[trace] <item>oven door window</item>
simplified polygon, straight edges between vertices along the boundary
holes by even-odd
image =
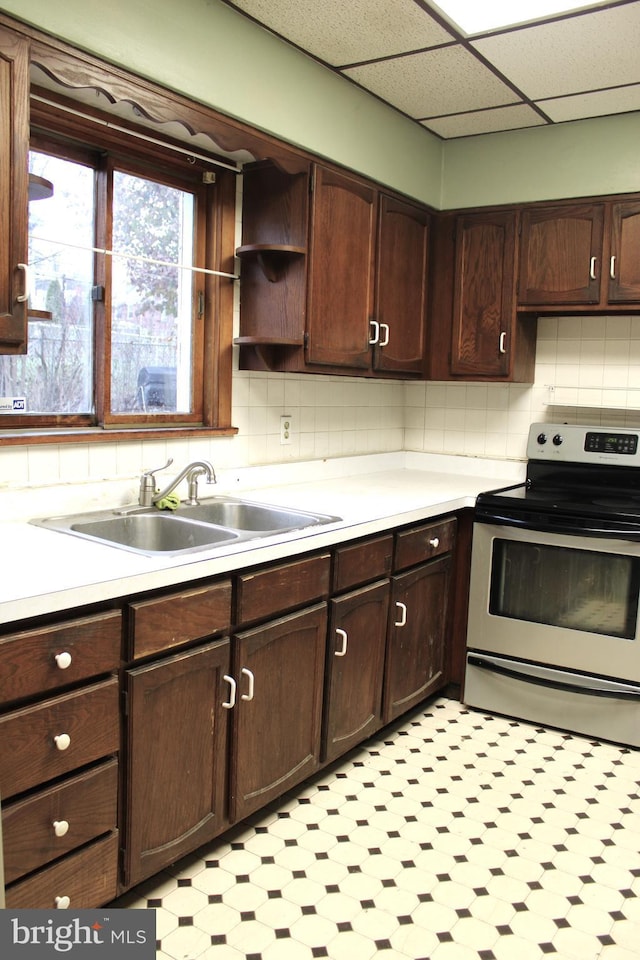
[[[635,639],[640,581],[640,558],[565,547],[526,543],[505,539],[495,539],[493,543],[489,611],[493,615],[626,639]]]

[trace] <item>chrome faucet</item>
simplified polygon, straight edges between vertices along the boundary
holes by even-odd
[[[142,474],[140,482],[139,505],[147,507],[152,506],[175,490],[178,485],[186,477],[188,481],[188,497],[184,502],[190,505],[198,505],[198,477],[205,475],[209,484],[217,483],[215,472],[211,463],[205,460],[195,461],[189,464],[162,490],[157,493],[154,478],[154,474],[165,469],[173,463],[173,458],[170,458],[164,466],[147,471]]]

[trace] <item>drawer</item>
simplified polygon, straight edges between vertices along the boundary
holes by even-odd
[[[455,517],[448,519],[411,528],[396,534],[396,547],[394,569],[401,570],[420,563],[451,551],[455,545],[456,525]]]
[[[62,783],[39,792],[28,799],[5,805],[2,812],[5,882],[9,883],[60,857],[117,827],[118,764],[115,759],[99,767],[68,779]]]
[[[3,748],[0,752],[0,795],[4,800],[27,789],[44,783],[94,761],[116,753],[119,748],[119,702],[117,677],[45,701],[36,705],[14,710],[0,717],[0,738]],[[65,748],[65,734],[69,741]]]
[[[0,702],[4,703],[28,697],[118,669],[121,656],[122,619],[120,610],[96,615],[11,634],[0,638],[0,660],[3,664],[0,678]]]
[[[238,576],[238,598],[237,623],[242,624],[269,617],[328,597],[330,588],[330,555],[327,553]]]
[[[118,833],[114,833],[55,863],[41,871],[7,888],[6,893],[6,907],[12,909],[35,908],[51,910],[64,904],[74,910],[95,908],[106,904],[115,898],[117,891]]]
[[[130,620],[131,658],[136,659],[174,648],[190,641],[228,632],[231,624],[231,602],[232,588],[230,579],[194,589],[170,594],[157,598],[129,604]]]
[[[393,548],[393,534],[385,535],[338,547],[334,553],[333,592],[340,592],[365,583],[388,576],[392,570]]]

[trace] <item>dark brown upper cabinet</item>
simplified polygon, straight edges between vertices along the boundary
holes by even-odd
[[[511,209],[446,216],[439,219],[433,273],[434,297],[430,307],[431,327],[429,358],[429,377],[438,380],[493,380],[511,382],[533,382],[535,360],[535,320],[516,313],[515,287],[517,264],[517,210]]]
[[[373,353],[373,368],[378,371],[386,371],[401,374],[422,374],[424,370],[425,340],[427,313],[429,240],[430,217],[425,208],[382,194],[380,198],[376,276],[377,285],[376,300],[376,323],[373,333],[377,338]]]
[[[375,376],[419,376],[423,373],[427,291],[429,214],[423,207],[380,192],[374,183],[316,164],[307,173],[291,175],[267,162],[250,166],[245,172],[243,203],[243,242],[237,253],[242,258],[240,364],[245,368]]]
[[[29,43],[13,32],[0,26],[0,236],[3,240],[0,244],[0,354],[25,354],[27,347],[27,293],[28,155],[29,132]]]
[[[589,202],[566,205],[561,204],[525,209],[522,214],[519,291],[518,299],[520,306],[585,307],[592,311],[640,301],[640,200],[625,200],[612,202]]]

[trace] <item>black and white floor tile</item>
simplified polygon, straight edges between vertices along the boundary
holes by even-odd
[[[640,752],[467,709],[456,701],[439,697],[301,786],[297,791],[123,897],[116,905],[157,910],[158,960],[315,960],[407,960],[640,960]]]

